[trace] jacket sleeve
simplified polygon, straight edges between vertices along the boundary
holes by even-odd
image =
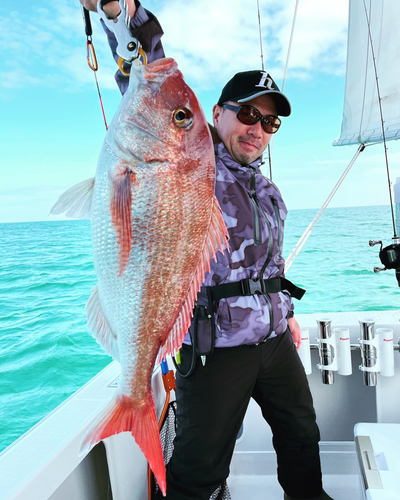
[[[161,41],[161,36],[163,35],[163,31],[159,22],[153,14],[142,6],[138,0],[135,0],[137,9],[135,15],[131,20],[130,25],[130,29],[132,36],[138,39],[141,44],[149,62],[165,57]],[[114,33],[107,28],[101,19],[102,25],[107,35],[108,41],[115,61],[118,62],[118,55],[116,52],[117,42]],[[129,84],[129,77],[124,75],[119,69],[115,75],[115,79],[122,94],[124,94]],[[127,72],[129,72],[129,65],[126,64]]]

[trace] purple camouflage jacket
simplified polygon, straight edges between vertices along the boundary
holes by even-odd
[[[284,222],[287,214],[287,210],[278,188],[260,173],[261,158],[249,165],[238,164],[232,158],[222,142],[217,142],[215,146],[216,164],[216,181],[215,192],[223,213],[223,217],[229,232],[229,248],[223,253],[217,252],[216,260],[212,260],[210,272],[205,275],[204,286],[215,286],[239,281],[243,279],[272,278],[284,276],[284,260],[282,256]],[[214,304],[215,338],[215,347],[229,347],[247,344],[256,344],[287,331],[287,314],[294,309],[290,293],[284,290],[276,293],[223,298]],[[165,56],[160,39],[164,32],[154,16],[137,2],[137,11],[130,25],[132,35],[140,41],[150,62]],[[128,79],[119,70],[116,74],[116,81],[123,94],[128,86]],[[208,307],[207,295],[202,291],[198,295],[197,304]],[[114,35],[105,28],[114,57],[116,45]],[[185,338],[185,343],[191,343],[194,323]],[[197,328],[199,335],[204,334],[208,336],[206,321],[202,328]]]
[[[212,286],[239,281],[248,278],[255,280],[261,277],[266,279],[284,276],[284,260],[282,256],[284,222],[287,214],[286,206],[277,187],[261,174],[259,159],[249,165],[238,164],[232,158],[222,142],[215,146],[217,174],[215,191],[223,212],[223,217],[229,232],[229,250],[217,253],[216,260],[211,261],[211,269],[205,278],[204,285]],[[215,307],[215,316],[216,332],[215,347],[229,347],[244,344],[255,344],[284,332],[287,327],[287,315],[294,307],[290,294],[286,291],[275,293],[225,298],[219,300]],[[207,306],[207,299],[205,293],[200,293],[198,299],[199,304]]]

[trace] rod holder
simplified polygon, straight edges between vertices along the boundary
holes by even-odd
[[[335,328],[333,331],[335,336],[337,349],[338,374],[345,376],[352,375],[351,347],[350,340],[350,330],[347,328]]]
[[[317,340],[319,347],[319,353],[320,363],[316,366],[321,370],[322,382],[326,385],[330,385],[334,383],[334,371],[337,371],[336,344],[335,336],[332,332],[331,325],[332,319],[321,319],[317,321],[317,326],[318,336]]]
[[[389,328],[377,328],[376,332],[379,336],[379,351],[381,363],[380,364],[380,373],[382,376],[389,377],[394,376],[394,358],[393,335],[393,330]]]
[[[380,369],[379,352],[379,337],[376,336],[375,331],[375,322],[372,318],[366,320],[359,320],[360,328],[360,337],[359,341],[361,352],[362,363],[359,368],[364,373],[364,383],[368,386],[377,386],[377,373]]]

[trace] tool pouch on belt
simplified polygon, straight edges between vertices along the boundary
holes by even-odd
[[[196,304],[194,312],[193,322],[191,327],[192,331],[192,340],[196,348],[197,355],[202,356],[206,356],[213,353],[215,342],[215,330],[214,307],[211,297],[211,293],[207,290],[208,305],[206,306]]]
[[[191,339],[198,356],[206,356],[213,353],[215,342],[216,330],[214,314],[217,309],[220,299],[236,296],[248,296],[258,294],[277,293],[283,290],[287,290],[291,296],[299,300],[303,297],[305,290],[295,285],[290,281],[283,277],[278,277],[267,279],[244,279],[237,282],[230,283],[214,286],[203,286],[201,289],[201,302],[208,304],[205,306],[197,303],[194,310],[193,320],[190,329]]]

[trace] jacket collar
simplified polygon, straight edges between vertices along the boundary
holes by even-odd
[[[233,160],[230,154],[225,146],[222,142],[218,142],[220,143],[214,145],[215,154],[229,169],[236,170],[246,175],[250,175],[250,171],[249,166],[257,172],[255,173],[260,173],[260,167],[262,163],[262,157],[258,158],[250,164],[240,164]]]

